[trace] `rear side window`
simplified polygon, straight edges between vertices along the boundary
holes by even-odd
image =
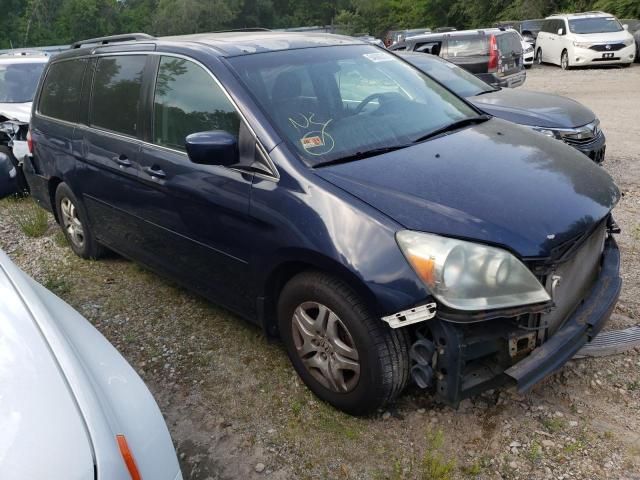
[[[237,136],[239,131],[240,117],[229,99],[207,71],[194,63],[185,59],[170,57],[161,57],[154,97],[154,116],[153,137],[156,144],[185,151],[185,137],[192,133],[215,130],[222,130]]]
[[[101,57],[98,61],[94,78],[92,100],[90,110],[90,124],[116,132],[131,136],[136,136],[138,132],[138,122],[141,100],[142,78],[146,61],[146,55],[128,55],[130,56]]]
[[[78,117],[78,107],[81,94],[83,75],[87,62],[84,58],[53,63],[49,68],[43,85],[39,103],[39,112],[44,115],[54,118],[71,122],[76,122]]]
[[[456,36],[454,37],[449,37],[447,51],[448,57],[459,57],[481,55],[488,55],[488,44],[485,36],[476,36],[462,37]]]

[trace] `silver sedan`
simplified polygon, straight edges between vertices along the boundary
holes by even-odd
[[[132,480],[140,479],[175,480],[182,479],[175,451],[165,422],[152,395],[137,374],[112,345],[79,313],[18,269],[0,249],[0,432],[0,478],[10,480],[16,479],[85,480],[89,479]]]

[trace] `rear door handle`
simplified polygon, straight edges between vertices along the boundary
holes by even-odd
[[[132,165],[131,161],[128,159],[126,155],[122,154],[118,156],[113,158],[113,159],[116,163],[122,167],[131,167]]]
[[[157,167],[153,167],[145,166],[144,168],[143,166],[143,171],[150,175],[151,177],[160,178],[162,179],[166,177],[166,173],[161,169]]]

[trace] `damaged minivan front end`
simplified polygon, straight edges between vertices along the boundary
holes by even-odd
[[[410,351],[412,378],[420,388],[432,390],[437,398],[447,404],[457,405],[461,400],[486,390],[500,386],[515,386],[519,392],[527,391],[536,383],[558,369],[599,332],[608,319],[617,301],[621,287],[619,249],[612,235],[619,230],[609,217],[587,235],[568,245],[553,259],[526,262],[526,268],[540,285],[538,301],[524,306],[514,298],[511,305],[493,310],[455,310],[442,303],[439,309],[433,309],[433,317],[417,325],[415,340]],[[499,271],[510,267],[495,267],[495,262],[485,260],[484,271],[494,283],[502,274],[502,281],[507,282],[508,273]],[[461,262],[460,252],[449,251],[452,262]],[[467,265],[479,259],[466,258]],[[444,273],[445,282],[447,276],[446,259]]]

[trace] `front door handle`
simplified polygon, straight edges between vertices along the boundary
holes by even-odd
[[[145,166],[142,170],[151,176],[151,177],[160,178],[162,179],[166,177],[166,173],[161,169],[158,167],[153,167]]]
[[[128,159],[126,155],[122,154],[118,156],[113,158],[113,159],[116,163],[122,167],[131,167],[132,165],[131,161]]]

